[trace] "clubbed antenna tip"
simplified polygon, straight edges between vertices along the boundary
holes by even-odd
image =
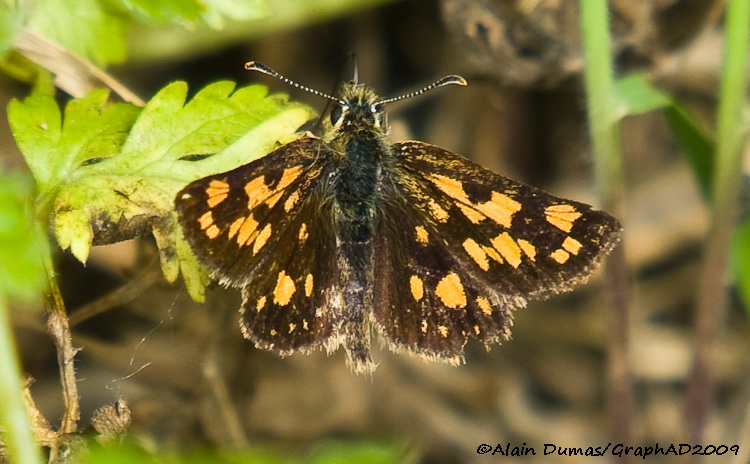
[[[338,102],[343,103],[341,100],[332,96],[319,91],[297,83],[285,77],[269,67],[256,61],[250,61],[245,64],[245,69],[251,71],[257,71],[281,80],[284,82],[297,88],[322,97]]]
[[[380,101],[381,104],[389,103],[400,100],[415,97],[433,89],[449,85],[459,85],[464,86],[468,85],[467,81],[463,77],[456,75],[449,75],[417,91],[412,92],[399,96]]]

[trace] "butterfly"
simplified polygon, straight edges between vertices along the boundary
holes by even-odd
[[[503,177],[447,150],[419,141],[389,142],[383,107],[388,103],[446,85],[467,85],[461,76],[448,76],[419,91],[391,99],[380,99],[373,90],[355,80],[344,84],[335,97],[296,84],[261,63],[249,62],[245,68],[270,75],[330,100],[334,105],[322,136],[305,135],[242,167],[193,181],[178,193],[175,202],[182,230],[198,258],[222,284],[242,290],[241,323],[242,334],[259,348],[285,355],[322,348],[331,353],[343,346],[348,364],[355,373],[371,373],[376,367],[371,355],[371,338],[376,333],[389,349],[456,365],[462,363],[467,339],[474,338],[488,346],[509,339],[514,310],[525,305],[528,298],[541,298],[567,291],[586,280],[620,238],[621,226],[613,216],[582,203],[555,197],[539,189]]]

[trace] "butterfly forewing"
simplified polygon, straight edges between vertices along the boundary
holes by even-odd
[[[314,138],[304,138],[285,145],[263,158],[231,171],[197,180],[186,187],[178,194],[176,204],[185,234],[201,260],[211,268],[215,277],[225,284],[242,288],[243,300],[241,325],[245,336],[261,347],[283,353],[323,343],[331,334],[331,314],[327,311],[329,294],[324,291],[335,273],[334,240],[330,227],[319,213],[320,206],[313,193],[320,179],[322,167],[316,163],[320,141]]]
[[[474,337],[488,344],[508,338],[513,309],[525,304],[525,299],[560,292],[587,278],[601,257],[616,243],[620,228],[616,220],[583,204],[562,199],[495,174],[457,155],[420,141],[394,144],[393,152],[398,158],[398,167],[384,183],[384,196],[403,199],[384,208],[377,236],[375,259],[376,282],[374,316],[380,331],[392,345],[431,358],[440,358],[453,362],[460,360],[467,338]]]
[[[486,284],[506,295],[540,297],[565,291],[585,280],[600,261],[619,240],[621,227],[615,218],[588,205],[553,196],[541,190],[496,174],[462,157],[435,146],[420,142],[403,142],[394,145],[394,150],[406,172],[417,179],[423,190],[417,193],[406,191],[413,196],[420,195],[440,204],[446,212],[444,221],[431,214],[442,236],[448,243],[448,251],[455,255],[468,270],[484,276]]]

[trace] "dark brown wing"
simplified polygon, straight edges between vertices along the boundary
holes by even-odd
[[[587,205],[555,197],[543,191],[505,178],[450,152],[422,142],[403,142],[392,146],[398,161],[395,171],[388,173],[384,196],[394,200],[384,206],[377,234],[375,272],[375,321],[381,333],[396,349],[403,348],[430,358],[439,358],[453,362],[460,361],[467,338],[472,335],[487,344],[508,338],[513,309],[523,305],[527,297],[541,297],[569,290],[589,277],[601,259],[618,242],[621,228],[616,219]]]
[[[332,301],[337,301],[331,290],[336,275],[335,242],[329,215],[321,214],[317,189],[326,160],[321,151],[324,147],[318,138],[304,138],[285,145],[258,160],[228,172],[200,179],[188,185],[177,195],[176,204],[184,234],[199,258],[223,284],[242,288],[243,299],[241,325],[244,335],[262,348],[285,354],[329,343],[333,325],[331,309]]]

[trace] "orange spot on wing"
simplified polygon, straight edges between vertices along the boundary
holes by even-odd
[[[260,232],[256,238],[254,242],[253,249],[253,254],[257,254],[260,250],[266,244],[272,233],[272,228],[270,224],[266,224],[266,225]]]
[[[469,238],[464,241],[462,245],[465,250],[469,255],[477,264],[481,269],[486,271],[489,270],[490,265],[487,254],[483,249],[477,242],[470,238]]]
[[[567,237],[563,242],[562,247],[571,254],[577,255],[582,247],[581,243],[575,239],[571,237]]]
[[[276,286],[274,289],[274,303],[280,306],[284,306],[288,305],[296,290],[296,288],[293,279],[286,274],[283,269],[278,275]]]
[[[244,189],[248,197],[248,202],[247,209],[252,210],[265,201],[273,193],[266,185],[264,176],[258,176],[247,183]]]
[[[251,238],[255,233],[259,224],[257,221],[255,221],[252,215],[249,215],[239,227],[239,232],[237,238],[237,242],[239,246],[243,246],[248,243],[252,242]]]
[[[416,234],[416,238],[418,242],[423,244],[427,244],[429,240],[429,234],[425,228],[421,226],[416,226],[415,229]]]
[[[562,249],[556,249],[550,256],[551,258],[560,264],[564,264],[570,258],[570,254],[569,253]]]
[[[410,278],[410,288],[412,295],[416,301],[421,300],[424,295],[424,288],[423,281],[416,275],[412,275]]]
[[[284,204],[284,210],[287,212],[291,211],[300,199],[300,195],[299,191],[295,191],[291,193],[287,199]]]
[[[443,209],[438,203],[431,199],[430,199],[428,203],[431,215],[437,220],[444,223],[448,220],[449,216],[448,212]]]
[[[206,229],[205,233],[208,238],[213,239],[217,237],[220,233],[220,229],[214,224],[212,225]]]
[[[201,230],[206,230],[209,226],[213,225],[214,220],[212,216],[212,210],[211,212],[210,210],[205,213],[198,219],[199,225]]]
[[[450,308],[461,308],[466,306],[467,302],[465,291],[460,278],[455,272],[450,272],[439,282],[435,290],[435,294],[440,298],[444,305]]]
[[[491,199],[489,201],[475,205],[476,209],[494,221],[506,227],[510,227],[512,222],[513,217],[522,207],[520,203],[505,194],[493,191]]]
[[[563,231],[570,232],[574,223],[583,214],[576,210],[574,206],[567,204],[559,204],[557,205],[552,205],[546,208],[545,211],[546,220],[551,224]]]
[[[484,297],[480,296],[476,298],[476,300],[477,304],[485,315],[490,316],[492,315],[492,308],[490,302]]]
[[[534,262],[536,254],[536,249],[533,244],[523,239],[517,239],[518,244],[525,254]]]
[[[230,226],[228,233],[228,238],[231,239],[235,236],[247,218],[243,217],[240,217],[235,220]]]
[[[459,180],[438,174],[428,175],[429,180],[433,182],[437,188],[450,197],[464,203],[470,203],[467,195],[463,188],[463,183]]]
[[[507,232],[503,232],[496,237],[491,239],[491,243],[508,263],[516,269],[521,264],[521,250],[519,246]]]
[[[313,291],[313,275],[309,273],[306,277],[305,282],[305,294],[308,298],[312,295]]]
[[[467,219],[474,224],[478,224],[480,222],[485,219],[485,215],[472,208],[458,202],[457,205]]]
[[[215,180],[210,181],[209,186],[207,187],[205,192],[207,196],[207,203],[210,208],[214,207],[223,201],[228,197],[228,193],[230,188],[229,184],[224,181],[213,179]]]

